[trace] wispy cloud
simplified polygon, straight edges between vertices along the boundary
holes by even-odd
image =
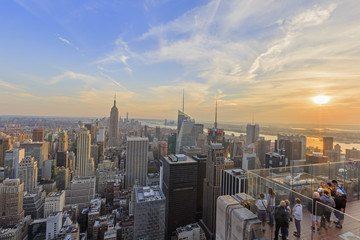
[[[69,45],[72,45],[72,43],[68,40],[58,35],[58,39],[63,42]]]
[[[0,80],[0,86],[6,87],[6,88],[17,91],[21,91],[22,89],[22,88],[16,85],[12,84],[11,83]]]

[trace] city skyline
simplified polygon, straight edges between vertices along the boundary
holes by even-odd
[[[176,119],[177,109],[182,109],[182,92],[185,88],[185,112],[199,121],[210,121],[214,115],[215,98],[218,99],[219,122],[250,122],[254,112],[256,122],[354,124],[360,120],[357,93],[360,86],[358,65],[359,61],[360,19],[356,1],[320,1],[316,5],[311,1],[277,3],[272,1],[183,1],[149,0],[133,2],[109,1],[105,2],[89,1],[65,2],[27,1],[16,0],[3,2],[0,12],[4,20],[0,25],[3,36],[0,40],[1,62],[0,93],[5,101],[0,111],[0,115],[21,115],[91,117],[109,116],[113,96],[116,91],[120,116],[124,118],[127,111],[134,118]],[[319,95],[330,96],[330,102],[321,106],[314,104],[312,98]]]

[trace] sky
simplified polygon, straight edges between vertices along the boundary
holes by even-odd
[[[185,92],[185,112],[198,121],[210,121],[214,118],[215,102],[218,98],[218,121],[223,122],[250,122],[253,115],[256,122],[293,123],[357,124],[360,120],[360,10],[358,0],[296,1],[270,0],[172,0],[137,0],[75,1],[16,0],[0,2],[0,92],[1,100],[0,115],[19,115],[97,117],[109,116],[115,93],[120,116],[124,117],[128,111],[131,118],[177,119],[177,109],[182,109],[183,88]],[[311,98],[318,95],[330,96],[330,101],[322,106],[314,104]]]

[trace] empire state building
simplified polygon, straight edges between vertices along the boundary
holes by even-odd
[[[118,109],[116,106],[116,95],[114,99],[114,104],[112,108],[111,109],[110,116],[110,120],[109,139],[109,145],[110,147],[114,147],[118,146],[118,140],[119,124],[118,113]]]

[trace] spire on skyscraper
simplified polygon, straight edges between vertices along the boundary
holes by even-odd
[[[183,101],[182,110],[184,113],[184,88],[183,91]]]
[[[116,106],[116,93],[115,91],[114,100],[114,106]]]
[[[217,128],[217,99],[216,97],[216,101],[215,112],[215,128]]]

